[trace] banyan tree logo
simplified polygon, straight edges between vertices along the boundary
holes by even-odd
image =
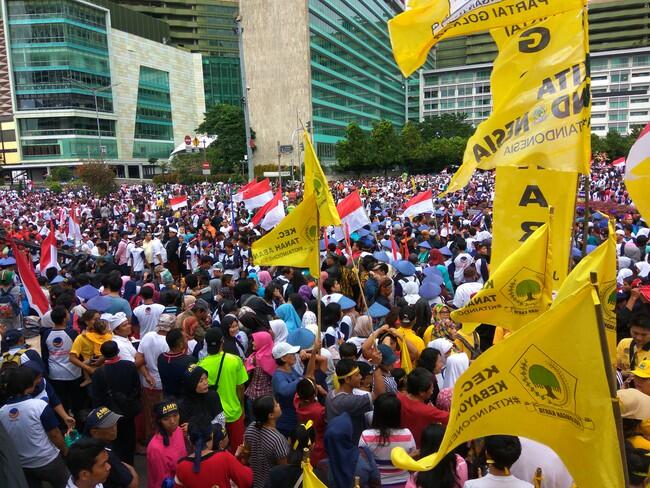
[[[538,309],[540,306],[539,300],[543,290],[543,275],[527,268],[522,268],[510,279],[500,291],[512,304],[514,309],[525,311],[533,309]]]
[[[603,314],[605,321],[615,321],[616,317],[615,308],[616,304],[617,292],[616,280],[612,280],[601,284],[599,291]]]

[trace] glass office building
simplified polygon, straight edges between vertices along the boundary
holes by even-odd
[[[136,111],[133,158],[167,158],[174,148],[173,127],[169,80],[169,74],[164,71],[141,66],[140,71]]]

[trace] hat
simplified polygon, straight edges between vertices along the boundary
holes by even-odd
[[[629,389],[618,390],[617,395],[621,408],[621,417],[629,419],[640,419],[642,420],[650,418],[650,396],[634,388],[627,388]]]
[[[168,313],[164,313],[159,316],[157,327],[157,330],[167,331],[171,330],[174,326],[176,321],[176,315]]]
[[[453,254],[450,249],[446,246],[442,246],[439,250],[442,255],[446,257],[452,257],[453,255]]]
[[[14,274],[12,271],[8,270],[3,270],[1,271],[0,272],[0,283],[3,284],[10,284],[13,280]]]
[[[124,312],[117,312],[116,314],[104,313],[99,318],[107,322],[110,330],[113,331],[117,328],[123,323],[128,321],[128,319]]]
[[[169,270],[166,269],[160,273],[162,283],[166,285],[173,284],[174,280],[173,276]]]
[[[178,229],[174,227],[170,227],[169,230],[169,232],[178,233]]]
[[[217,349],[221,346],[223,338],[223,334],[219,328],[211,328],[206,331],[204,339],[207,349]]]
[[[293,346],[298,346],[302,350],[307,350],[312,348],[315,339],[315,335],[309,330],[305,328],[298,328],[293,331],[288,335],[287,340],[288,343]]]
[[[382,359],[381,364],[386,365],[393,365],[396,361],[396,356],[392,349],[388,345],[384,344],[379,344],[378,349],[382,355]]]
[[[411,262],[403,260],[394,262],[393,266],[398,272],[405,276],[411,276],[415,275],[416,271],[415,266]]]
[[[379,303],[375,302],[368,309],[368,315],[372,318],[376,319],[384,317],[391,311]]]
[[[173,401],[164,401],[160,402],[154,406],[154,412],[156,419],[161,419],[169,415],[175,414],[179,414],[179,409],[177,403]]]
[[[377,251],[373,253],[373,256],[377,261],[386,263],[390,263],[390,259],[386,252],[382,251]]]
[[[427,300],[432,300],[440,296],[441,290],[440,284],[433,281],[427,278],[422,284],[419,289],[419,293],[421,297]]]
[[[423,241],[417,244],[417,246],[421,248],[427,249],[431,249],[431,245],[426,241]]]
[[[623,230],[619,229],[615,231],[615,234],[623,236],[625,235],[625,232]]]
[[[341,295],[335,303],[338,303],[341,308],[341,310],[347,310],[355,307],[356,303],[351,299],[347,296]]]
[[[7,347],[11,347],[17,345],[19,340],[23,337],[22,331],[18,329],[13,329],[8,331],[7,331],[3,339],[3,341]]]
[[[11,257],[7,257],[7,258],[0,259],[0,266],[9,266],[17,264],[15,258]]]
[[[294,354],[300,352],[300,346],[294,346],[286,342],[279,342],[274,345],[272,350],[272,354],[275,359],[279,359],[289,354]]]
[[[91,285],[85,285],[76,290],[76,296],[80,299],[86,301],[99,295],[99,290]]]
[[[631,371],[632,375],[642,378],[650,378],[650,360],[644,360],[639,363],[635,369]]]
[[[86,419],[85,426],[85,430],[87,433],[93,428],[109,428],[115,425],[122,416],[112,411],[106,407],[100,407],[91,411]]]
[[[65,280],[62,276],[57,274],[50,282],[52,285],[60,283],[65,281]]]
[[[207,301],[201,298],[198,298],[194,303],[192,307],[192,310],[200,310],[209,311],[210,307]]]

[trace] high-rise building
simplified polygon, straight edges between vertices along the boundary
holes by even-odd
[[[633,126],[644,125],[650,121],[650,4],[643,0],[618,0],[613,2],[589,5],[589,32],[591,59],[592,99],[592,131],[600,136],[612,130],[627,134]],[[421,71],[420,118],[447,113],[464,113],[472,124],[478,124],[490,115],[492,106],[490,84],[492,64],[498,50],[488,33],[443,41],[435,49],[433,55],[434,68]]]
[[[169,37],[165,42],[193,53],[200,53],[203,58],[203,65],[205,96],[207,106],[219,103],[227,103],[239,105],[241,101],[241,83],[239,64],[238,38],[234,30],[234,21],[238,12],[238,0],[116,0],[119,4],[162,21],[169,25]]]
[[[3,0],[2,5],[6,58],[4,63],[0,48],[0,79],[5,75],[10,81],[9,104],[5,103],[6,93],[0,91],[0,109],[5,120],[2,130],[5,163],[1,168],[5,173],[23,169],[31,179],[40,180],[48,169],[57,166],[73,166],[90,159],[102,159],[115,166],[117,176],[133,178],[151,177],[154,169],[148,160],[167,157],[200,123],[205,109],[201,57],[159,42],[168,34],[167,26],[151,18],[137,14],[103,0],[94,3],[78,0]],[[9,127],[4,124],[14,124],[13,142]],[[15,154],[10,153],[15,143]]]
[[[335,161],[335,144],[344,137],[346,125],[355,122],[369,131],[373,123],[383,119],[389,120],[399,129],[409,117],[416,116],[419,78],[407,84],[394,62],[386,22],[404,9],[402,1],[389,0],[241,0],[244,47],[251,124],[256,132],[255,164],[278,163],[278,144],[298,146],[299,127],[311,124],[314,142],[321,161],[327,164]],[[289,165],[291,158],[283,155],[280,163]],[[295,164],[298,160],[297,154],[292,154]]]

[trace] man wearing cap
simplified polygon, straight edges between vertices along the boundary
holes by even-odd
[[[226,426],[230,440],[230,450],[234,453],[238,446],[242,444],[245,429],[243,411],[244,385],[248,380],[248,374],[240,357],[222,351],[223,337],[220,328],[211,328],[206,332],[205,341],[208,355],[197,364],[208,372],[208,382],[211,388],[218,392],[226,418]]]
[[[117,425],[122,416],[110,410],[109,408],[103,406],[93,410],[89,413],[85,423],[84,437],[87,437],[98,440],[110,446],[117,438]],[[108,462],[111,468],[109,475],[105,483],[105,487],[136,488],[139,486],[139,478],[133,466],[123,462],[120,459],[112,449],[107,449],[108,455]]]
[[[113,335],[112,339],[118,346],[119,352],[121,359],[135,362],[136,350],[133,344],[129,338],[132,332],[132,328],[129,320],[123,312],[119,312],[115,314],[105,313],[101,315],[100,319],[105,321]]]
[[[634,388],[642,392],[650,397],[650,360],[643,360],[638,364],[636,368],[631,371],[631,375],[633,383]]]

